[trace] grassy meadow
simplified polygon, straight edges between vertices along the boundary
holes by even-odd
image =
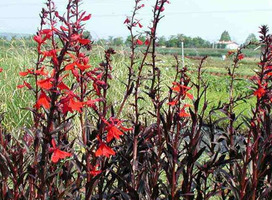
[[[22,126],[30,126],[31,112],[22,108],[32,107],[34,103],[29,91],[26,89],[17,89],[16,86],[23,83],[24,79],[19,76],[19,72],[35,66],[36,59],[35,44],[27,40],[20,40],[8,41],[0,40],[0,67],[4,68],[0,76],[0,88],[1,92],[0,105],[0,110],[5,113],[4,125],[9,130],[14,130],[18,131]],[[209,56],[206,61],[203,68],[204,70],[203,77],[209,84],[208,95],[208,99],[210,103],[209,109],[217,105],[218,101],[226,102],[228,98],[228,87],[230,79],[227,75],[227,67],[232,65],[231,59],[222,60],[221,56],[226,54],[227,50],[197,49],[185,49],[185,55],[188,56],[187,52],[199,52],[195,54],[190,53],[190,56],[202,56],[206,54]],[[127,67],[129,64],[129,47],[116,47],[116,53],[112,62],[114,71],[110,87],[109,98],[114,106],[118,106],[124,94],[124,86],[120,81],[126,81],[127,73]],[[237,71],[237,80],[235,83],[235,88],[236,94],[244,94],[250,92],[250,82],[249,77],[253,75],[258,63],[258,52],[250,50],[245,50],[245,59],[242,60]],[[170,49],[166,52],[167,49],[159,48],[157,58],[157,66],[160,68],[162,76],[162,90],[166,92],[173,81],[175,73],[175,60],[172,53],[179,54],[180,49]],[[97,66],[104,58],[104,51],[108,46],[96,46],[94,44],[93,49],[90,53],[90,60],[93,67]],[[193,81],[195,80],[197,71],[196,70],[200,60],[193,57],[186,57],[185,62]],[[251,104],[255,102],[254,97],[246,102],[240,104],[236,109],[237,113],[243,112],[247,116],[250,112]],[[152,108],[151,102],[145,101],[141,101],[142,107],[147,110]],[[127,115],[133,111],[128,102],[122,115]],[[148,66],[145,70],[148,72]],[[178,57],[181,61],[181,56]],[[139,50],[138,54],[141,54]]]

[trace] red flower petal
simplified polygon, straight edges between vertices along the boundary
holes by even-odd
[[[86,21],[90,19],[91,18],[91,14],[90,14],[86,16],[82,19],[82,21]]]
[[[102,172],[102,170],[98,170],[99,166],[97,163],[97,165],[93,166],[95,167],[91,166],[91,171],[89,172],[92,176],[96,176]]]
[[[177,105],[178,101],[172,101],[167,103],[169,104],[167,105],[173,106]]]
[[[57,163],[60,159],[64,159],[68,157],[72,156],[72,154],[64,151],[62,151],[56,147],[56,143],[54,139],[51,140],[51,141],[53,148],[50,149],[53,150],[53,154],[52,155],[51,160],[53,163]]]
[[[73,154],[63,151],[62,151],[57,148],[56,148],[53,153],[51,159],[53,163],[57,163],[60,159],[64,159],[68,157],[71,157],[72,155]]]
[[[38,100],[37,99],[37,104],[36,102],[35,106],[38,110],[42,105],[45,109],[49,109],[50,107],[50,103],[49,99],[50,101],[49,97],[46,96],[45,92],[41,91],[41,93]]]
[[[90,42],[90,40],[89,39],[85,39],[79,38],[78,41],[80,44],[85,45],[89,44]]]
[[[84,105],[84,103],[83,102],[75,101],[74,101],[72,97],[69,101],[69,102],[68,106],[74,111],[75,110],[79,112],[82,112],[82,108]]]
[[[56,149],[56,143],[54,139],[53,140],[52,138],[51,143],[54,149],[55,147]]]
[[[186,93],[186,95],[189,99],[193,99],[193,95],[189,93]]]
[[[30,73],[28,72],[19,72],[19,75],[23,77],[28,75]]]
[[[36,69],[34,73],[37,75],[41,75],[45,76],[48,75],[48,72],[44,71],[45,67],[46,66],[41,67],[41,68],[37,70]]]
[[[74,69],[74,65],[75,67],[76,63],[69,63],[71,64],[67,64],[65,67],[65,70],[70,70]]]
[[[71,37],[72,42],[73,41],[77,41],[80,37],[80,35],[78,34],[73,34]]]
[[[96,176],[99,175],[102,171],[103,170],[92,170],[89,172],[92,176]]]
[[[126,132],[129,131],[133,130],[133,128],[128,128],[121,126],[120,125],[120,129],[121,129]]]
[[[28,83],[25,81],[24,80],[24,84],[28,89],[32,89],[32,86]]]
[[[107,132],[107,137],[106,141],[109,142],[114,138],[118,140],[119,138],[120,140],[120,136],[124,134],[118,129],[114,126],[111,126],[107,128],[108,134]]]
[[[239,56],[238,54],[238,59],[241,60],[245,57],[244,54],[240,54]]]
[[[185,110],[186,109],[182,108],[179,114],[180,117],[190,117],[190,114],[185,112]]]
[[[101,101],[101,99],[97,98],[99,99],[89,100],[85,103],[88,107],[96,108],[94,107],[96,107],[95,103]]]
[[[148,39],[145,40],[145,44],[147,47],[150,43],[150,40]]]
[[[137,39],[136,43],[139,45],[143,45],[143,42],[139,39]]]
[[[36,41],[38,44],[42,44],[44,41],[42,37],[40,36],[42,35],[37,35],[33,37],[34,41]]]
[[[53,31],[50,29],[44,29],[39,32],[41,34],[49,34]]]
[[[17,85],[17,88],[20,89],[26,86],[24,85]]]
[[[68,29],[66,27],[62,26],[60,26],[60,29],[63,31],[68,31]]]
[[[59,89],[62,90],[70,90],[70,89],[67,85],[62,82],[60,82],[58,86]]]
[[[264,96],[266,92],[264,88],[261,86],[259,86],[259,87],[254,93],[255,96],[257,96],[257,98],[260,98]]]
[[[126,24],[130,23],[130,21],[127,17],[126,20],[125,19],[124,24]]]
[[[52,82],[51,84],[51,80],[52,79],[49,78],[45,79],[37,81],[37,85],[42,88],[48,90],[52,88],[53,86]]]
[[[77,64],[77,67],[82,71],[84,71],[92,66],[89,65],[85,65]]]
[[[115,155],[115,152],[109,147],[104,143],[101,143],[99,147],[95,153],[96,158],[97,157],[101,156],[105,156],[109,158],[111,155]]]

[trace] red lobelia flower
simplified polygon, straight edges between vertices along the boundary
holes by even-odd
[[[89,107],[96,109],[96,105],[95,104],[100,101],[102,101],[102,99],[100,98],[96,98],[98,99],[90,99],[85,102],[85,106],[86,105]]]
[[[111,155],[115,155],[115,151],[106,145],[105,143],[101,142],[99,147],[95,153],[96,158],[97,157],[101,156],[105,156],[109,158]]]
[[[239,54],[238,57],[239,60],[241,60],[245,57],[244,54]]]
[[[263,97],[266,93],[265,88],[263,88],[267,85],[266,83],[263,87],[260,83],[258,89],[254,91],[254,95],[258,97],[256,98],[260,98]]]
[[[174,106],[178,104],[178,101],[175,100],[167,103],[167,104],[171,106]]]
[[[34,74],[34,73],[33,69],[34,70],[32,67],[31,69],[27,69],[27,71],[21,72],[19,72],[19,75],[23,77],[28,75],[29,74]]]
[[[131,23],[130,22],[129,18],[125,18],[127,19],[124,21],[124,25],[125,24]]]
[[[49,73],[45,71],[45,66],[43,66],[39,69],[34,71],[34,74],[38,75],[47,76],[48,74]]]
[[[38,110],[42,105],[45,109],[49,109],[50,107],[50,99],[45,93],[42,89],[41,92],[41,93],[38,99],[36,104],[35,105],[35,106]]]
[[[68,157],[71,157],[72,155],[73,154],[63,151],[62,151],[58,148],[56,147],[56,143],[54,139],[51,140],[51,141],[53,148],[50,148],[50,151],[54,151],[53,152],[51,159],[51,160],[53,163],[57,163],[60,159],[64,159]]]
[[[90,19],[91,18],[91,14],[88,15],[84,17],[83,17],[81,21],[86,21]]]
[[[60,26],[60,29],[63,31],[68,31],[69,29],[63,26]]]
[[[68,106],[72,109],[71,110],[75,111],[75,110],[79,112],[82,112],[82,108],[84,105],[84,103],[79,101],[75,101],[72,97],[69,101],[69,102]]]
[[[46,78],[48,79],[39,80],[38,79],[37,84],[40,88],[48,90],[52,88],[53,86],[53,84],[51,82],[51,78]]]
[[[100,174],[102,171],[102,170],[97,169],[99,168],[99,164],[98,164],[94,166],[91,166],[91,171],[89,172],[92,176],[96,176]]]
[[[32,89],[32,86],[28,83],[25,81],[24,82],[22,85],[17,85],[17,88],[22,89],[20,88],[27,87],[28,89]]]
[[[70,89],[66,84],[61,81],[58,85],[57,87],[61,90],[70,90]]]
[[[107,137],[106,141],[109,142],[114,138],[118,140],[119,138],[120,140],[120,136],[123,135],[123,132],[121,131],[122,130],[124,131],[128,131],[133,129],[131,128],[126,128],[121,125],[123,123],[120,120],[116,119],[110,118],[110,122],[107,121],[103,119],[103,122],[107,125],[105,129],[107,130]],[[119,129],[120,129],[121,129],[120,131]]]
[[[146,39],[144,43],[147,47],[150,43],[150,40],[148,39]]]
[[[180,110],[179,115],[181,117],[190,117],[190,114],[186,112],[184,107]]]
[[[139,39],[137,39],[136,42],[138,45],[143,45],[143,42]]]
[[[71,63],[70,63],[65,66],[65,70],[73,70],[75,67],[77,63],[75,62]]]
[[[173,86],[174,85],[171,89],[176,92],[181,93],[181,94],[186,96],[191,99],[193,99],[193,95],[187,92],[187,91],[191,89],[190,87],[184,85],[178,84],[180,83],[173,82]]]
[[[80,44],[85,45],[89,44],[90,42],[90,40],[89,39],[85,39],[79,38],[78,41]]]

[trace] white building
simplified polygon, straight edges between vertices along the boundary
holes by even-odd
[[[219,41],[216,43],[217,47],[220,47],[220,45],[225,45],[225,48],[228,49],[237,49],[239,46],[240,45],[235,42],[231,41]]]

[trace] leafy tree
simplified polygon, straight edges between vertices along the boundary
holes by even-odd
[[[157,41],[158,46],[166,46],[166,44],[167,40],[166,40],[165,36],[160,37],[158,39],[158,43]]]
[[[103,45],[107,44],[107,40],[105,39],[100,39],[98,40],[97,40],[96,44],[98,45],[105,46]]]
[[[193,43],[194,47],[199,48],[205,48],[210,47],[210,43],[207,41],[206,41],[203,39],[199,37],[196,37],[192,39],[192,45]]]
[[[123,45],[124,42],[122,37],[116,37],[118,38],[114,38],[112,42],[112,45],[116,46],[120,46]]]
[[[225,31],[221,34],[220,41],[231,41],[231,38],[228,32],[229,31]]]
[[[180,42],[182,42],[178,40],[177,36],[172,35],[171,37],[170,35],[170,37],[166,44],[167,47],[178,47]]]
[[[159,46],[174,47],[181,47],[181,43],[183,40],[184,44],[184,47],[187,48],[207,48],[211,47],[211,43],[210,42],[205,40],[200,37],[196,37],[194,38],[186,36],[183,34],[178,34],[176,35],[171,35],[168,39],[164,36],[159,37],[157,41],[157,45]],[[131,37],[129,36],[128,36],[125,41],[126,46],[129,46],[131,41]],[[138,39],[142,40],[140,41],[145,41],[146,38],[144,36],[139,36]]]
[[[256,48],[257,47],[257,43],[259,42],[255,34],[252,33],[250,34],[249,35],[245,41],[244,45],[245,44],[249,44],[251,42],[255,44],[253,44],[249,45],[248,48]]]
[[[251,33],[251,35],[250,33],[245,42],[245,44],[251,43],[249,42],[258,43],[258,40],[255,34]]]

